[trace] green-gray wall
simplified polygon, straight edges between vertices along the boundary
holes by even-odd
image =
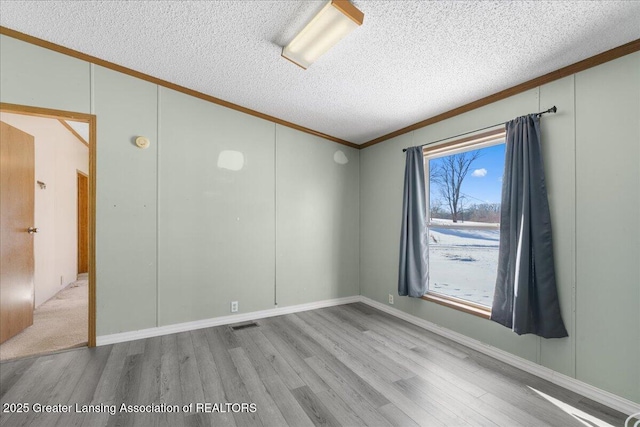
[[[560,112],[542,118],[543,143],[553,224],[557,274],[563,315],[571,337],[550,341],[530,336],[521,337],[492,322],[421,300],[396,297],[397,308],[631,400],[640,401],[640,144],[640,52],[627,56],[360,151],[349,148],[11,38],[0,35],[0,98],[2,102],[97,114],[97,333],[104,335],[228,315],[230,300],[239,300],[241,313],[284,306],[360,294],[386,304],[388,294],[396,294],[397,255],[404,160],[401,148],[424,143],[557,105]],[[217,168],[217,157],[223,149],[243,152],[244,168],[236,172]],[[152,146],[144,151],[136,148],[132,140],[140,134],[151,138]],[[337,164],[332,157],[340,149],[350,161],[345,165]]]
[[[98,336],[229,315],[231,300],[239,301],[239,314],[299,304],[359,295],[359,151],[104,68],[5,36],[0,36],[0,98],[2,102],[93,114],[97,115],[96,275]],[[245,161],[241,171],[218,168],[218,155],[223,151],[242,152]],[[143,151],[135,146],[135,137],[142,135],[151,139],[151,146]],[[338,150],[349,160],[345,165],[333,160]]]
[[[362,295],[386,304],[389,294],[397,295],[398,242],[404,161],[402,148],[426,143],[557,105],[559,112],[542,118],[542,140],[553,229],[558,284],[563,316],[570,336],[564,339],[542,339],[531,335],[520,336],[493,322],[419,299],[395,297],[396,308],[633,401],[640,401],[640,54],[635,53],[618,59],[362,150],[360,160],[361,261],[360,274]]]

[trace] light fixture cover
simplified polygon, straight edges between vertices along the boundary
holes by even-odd
[[[362,24],[365,15],[348,1],[332,0],[323,7],[320,11],[282,51],[283,57],[306,69],[322,55],[349,33]]]

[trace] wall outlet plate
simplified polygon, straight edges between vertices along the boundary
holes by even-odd
[[[231,312],[234,313],[238,311],[238,301],[232,301],[231,304]]]
[[[394,304],[394,296],[391,294],[390,293],[388,297],[389,303],[390,304]]]

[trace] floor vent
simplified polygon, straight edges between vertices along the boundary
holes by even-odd
[[[233,326],[230,327],[234,330],[240,330],[253,327],[258,327],[259,325],[254,322],[249,322],[251,323],[247,323]]]

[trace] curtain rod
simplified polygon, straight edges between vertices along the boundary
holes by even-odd
[[[450,139],[455,138],[488,129],[492,128],[497,126],[506,124],[508,122],[503,122],[497,124],[474,130],[463,133],[453,136],[430,142],[425,144],[419,145],[421,147]],[[534,114],[540,116],[547,113],[557,113],[557,107],[553,106],[547,110],[540,112]],[[407,151],[407,148],[403,148],[402,151],[405,152]]]

